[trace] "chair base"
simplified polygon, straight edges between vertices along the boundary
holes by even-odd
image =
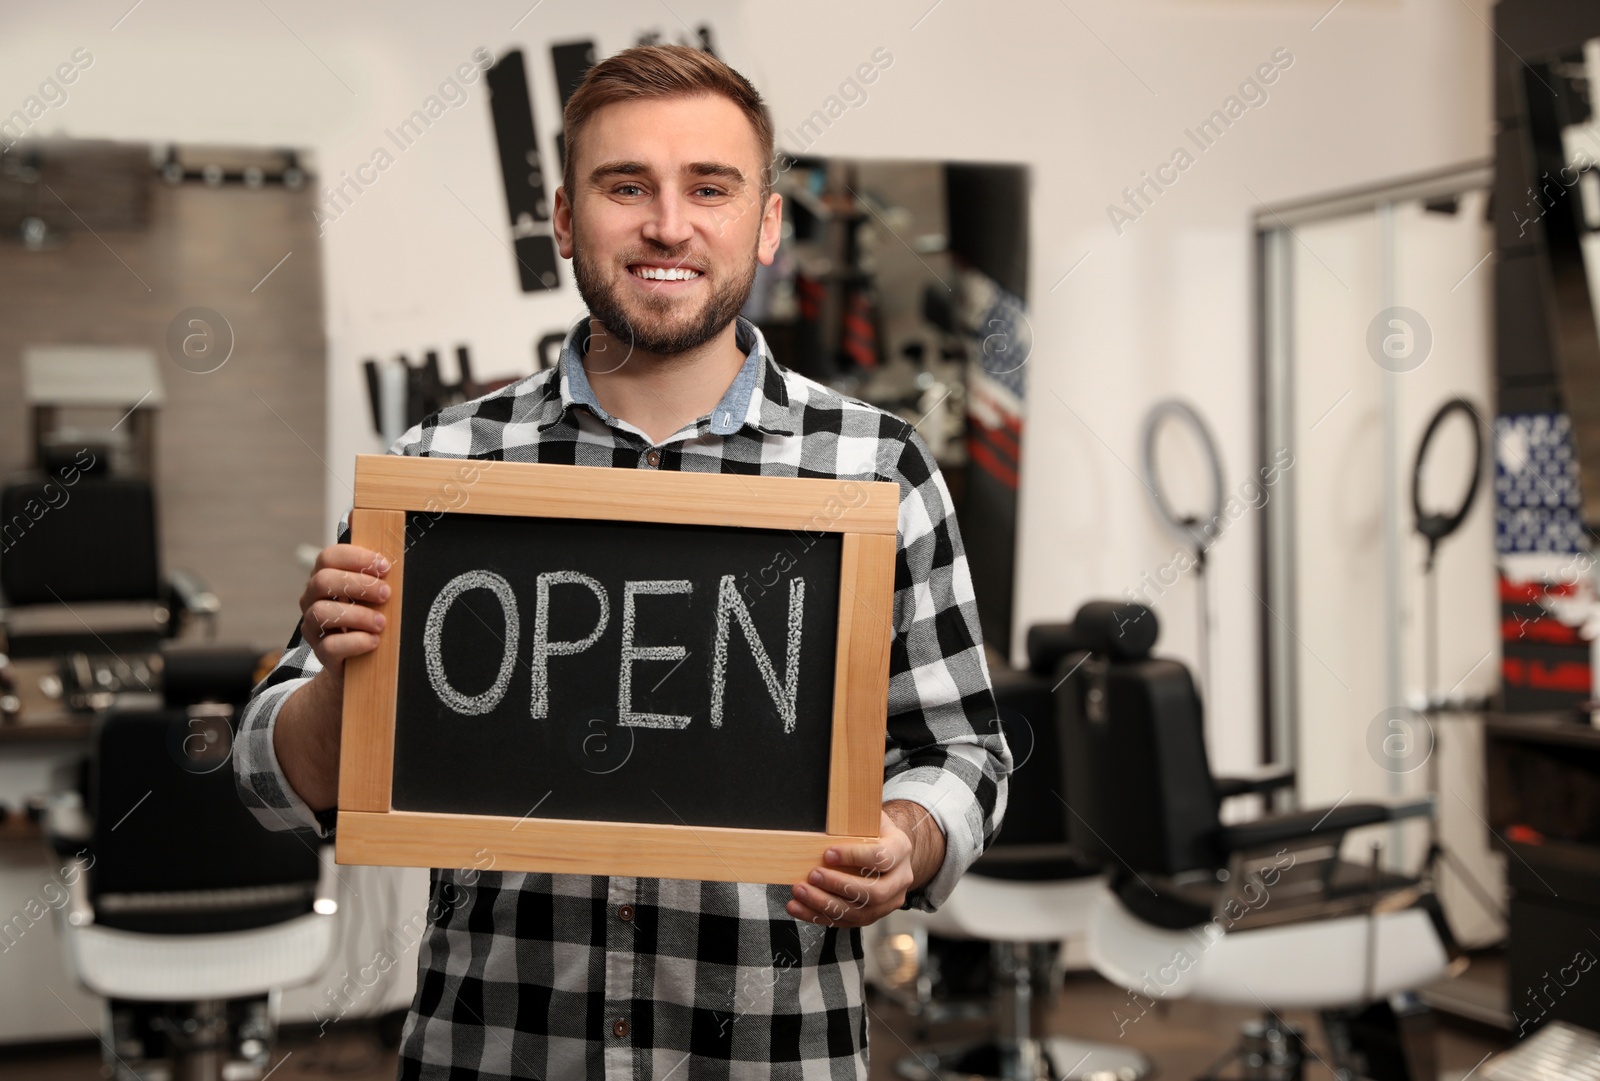
[[[1110,1044],[1063,1037],[1050,1037],[1003,1044],[997,1041],[933,1048],[903,1057],[895,1065],[896,1073],[907,1081],[1139,1081],[1151,1073],[1151,1063],[1136,1051]]]
[[[106,1027],[102,1040],[103,1076],[114,1081],[241,1081],[266,1077],[277,1032],[277,994],[271,992],[242,999],[160,1003],[108,999],[105,1008]]]
[[[1323,1010],[1320,1018],[1328,1039],[1327,1061],[1308,1049],[1302,1031],[1269,1011],[1261,1020],[1243,1024],[1239,1041],[1231,1051],[1196,1081],[1223,1081],[1223,1073],[1237,1066],[1239,1077],[1257,1081],[1304,1081],[1308,1064],[1314,1059],[1340,1078],[1360,1078],[1364,1081],[1434,1081],[1439,1076],[1433,1014],[1415,995],[1397,995],[1359,1010]]]
[[[1241,1028],[1239,1042],[1224,1058],[1210,1067],[1197,1081],[1224,1081],[1220,1074],[1237,1063],[1242,1071],[1239,1076],[1257,1081],[1303,1081],[1307,1052],[1303,1036],[1298,1028],[1281,1022],[1276,1016],[1269,1013],[1262,1021],[1245,1023]]]

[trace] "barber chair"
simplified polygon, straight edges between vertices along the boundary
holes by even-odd
[[[1123,1017],[1136,1020],[1158,1000],[1186,997],[1262,1010],[1265,1018],[1228,1059],[1242,1059],[1248,1077],[1300,1081],[1305,1051],[1300,1034],[1281,1020],[1283,1009],[1318,1010],[1328,1034],[1333,1068],[1339,1077],[1394,1081],[1435,1081],[1431,1018],[1410,992],[1466,965],[1427,883],[1380,868],[1376,846],[1369,862],[1346,862],[1339,853],[1349,831],[1432,812],[1431,800],[1402,807],[1350,802],[1225,825],[1220,812],[1224,799],[1271,791],[1293,781],[1287,774],[1242,781],[1216,780],[1208,768],[1201,704],[1184,664],[1150,656],[1158,631],[1154,613],[1140,605],[1093,602],[1067,628],[1034,629],[1056,645],[1056,692],[1071,803],[1070,837],[1111,870],[1087,917],[1090,962],[1105,978],[1129,990]]]
[[[111,478],[67,467],[48,474],[31,474],[7,483],[0,493],[0,629],[5,630],[11,656],[34,657],[74,653],[126,655],[154,651],[162,639],[176,637],[194,617],[206,620],[213,630],[219,601],[195,576],[179,570],[163,576],[160,565],[156,506],[150,482],[139,478]],[[91,628],[75,618],[62,621],[68,629],[30,630],[20,624],[43,609],[110,603],[143,610],[132,629]]]
[[[936,963],[953,968],[967,943],[988,945],[987,1014],[996,1022],[996,1037],[982,1042],[925,1048],[896,1062],[897,1073],[911,1081],[954,1081],[971,1078],[1001,1078],[1007,1081],[1136,1081],[1149,1073],[1149,1062],[1132,1048],[1038,1033],[1035,1008],[1055,1001],[1062,985],[1065,940],[1083,938],[1092,906],[1104,883],[1102,871],[1068,842],[1055,709],[1048,672],[1018,671],[992,660],[991,672],[1001,727],[1014,756],[1013,771],[1008,780],[1008,806],[1000,833],[935,914],[911,910],[893,914],[875,939],[882,982],[900,991],[897,997],[916,1016],[928,1018],[956,1015],[952,1002],[935,1002],[930,970]]]
[[[332,850],[299,833],[264,831],[237,796],[230,758],[237,717],[252,681],[257,652],[212,648],[167,653],[164,709],[106,711],[97,721],[83,791],[61,793],[53,800],[46,826],[53,847],[70,865],[71,899],[57,912],[69,966],[84,988],[104,997],[104,1075],[117,1081],[216,1081],[248,1081],[264,1076],[275,1040],[279,991],[312,980],[329,962],[335,943]]]

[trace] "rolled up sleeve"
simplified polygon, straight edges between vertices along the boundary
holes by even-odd
[[[277,717],[285,701],[323,669],[320,661],[302,637],[298,623],[285,651],[274,669],[253,689],[236,735],[234,760],[236,785],[242,801],[265,827],[274,830],[308,829],[324,839],[332,835],[333,814],[313,812],[288,782],[275,751],[274,734]],[[412,455],[420,453],[428,423],[413,426],[389,448],[389,454]],[[338,526],[336,543],[350,543],[350,515],[348,510]]]
[[[925,808],[945,833],[945,857],[935,878],[908,895],[906,906],[932,912],[945,901],[959,879],[998,833],[1005,809],[1012,756],[1001,731],[985,658],[968,564],[947,487],[923,441],[908,426],[897,457],[884,474],[900,484],[894,632],[891,654],[883,800],[908,800]]]
[[[252,691],[239,725],[234,744],[235,781],[241,800],[264,827],[273,830],[310,830],[323,839],[331,836],[331,814],[324,823],[289,784],[277,756],[274,741],[276,719],[285,701],[320,672],[323,667],[297,625],[282,656],[272,670]],[[350,533],[347,514],[338,531],[338,543],[348,543]]]
[[[241,800],[264,827],[274,830],[307,829],[324,838],[328,833],[315,814],[290,785],[276,756],[273,735],[277,715],[284,702],[322,669],[320,663],[297,630],[286,652],[266,678],[252,691],[235,739],[235,779]]]

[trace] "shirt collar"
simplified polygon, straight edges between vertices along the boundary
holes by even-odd
[[[696,420],[696,427],[717,436],[729,437],[747,426],[763,434],[792,435],[798,430],[793,420],[784,373],[773,358],[760,329],[743,317],[735,318],[735,341],[747,357],[718,404],[706,415]],[[576,406],[582,406],[608,425],[616,426],[623,423],[603,409],[596,398],[582,362],[589,343],[589,322],[584,318],[567,334],[555,373],[547,385],[547,395],[560,406],[555,415],[539,426],[540,432],[552,426]]]

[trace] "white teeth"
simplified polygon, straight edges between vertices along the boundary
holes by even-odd
[[[634,267],[633,273],[648,280],[689,280],[700,277],[700,272],[685,267],[669,268],[643,267]]]

